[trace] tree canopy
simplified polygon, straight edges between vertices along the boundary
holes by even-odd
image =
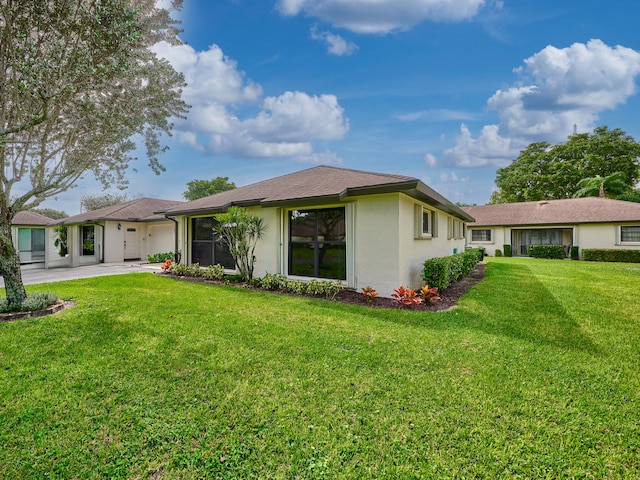
[[[69,216],[65,211],[57,210],[49,208],[40,208],[31,210],[52,219],[58,220],[66,218]]]
[[[640,145],[634,139],[618,128],[611,130],[606,126],[596,128],[592,133],[575,134],[569,137],[567,141],[553,146],[545,142],[532,143],[509,165],[497,170],[496,183],[498,190],[492,194],[491,203],[506,203],[569,198],[573,197],[580,188],[578,184],[582,179],[599,177],[604,178],[619,172],[619,178],[629,191],[635,186],[640,178]]]
[[[217,177],[211,180],[194,180],[187,183],[188,190],[183,193],[184,199],[191,201],[225,191],[237,188],[234,182],[229,182],[229,177]]]
[[[181,98],[184,79],[167,61],[158,57],[150,47],[161,41],[178,43],[176,24],[167,9],[158,6],[156,0],[100,0],[28,1],[8,0],[0,3],[0,272],[4,277],[8,303],[21,302],[25,296],[19,266],[19,260],[11,239],[10,223],[17,212],[36,207],[45,199],[70,189],[83,175],[90,172],[106,187],[110,185],[126,186],[126,169],[134,158],[137,138],[144,142],[150,168],[157,173],[163,170],[158,158],[164,149],[160,138],[171,131],[170,118],[183,116],[188,108]],[[171,8],[178,8],[182,0],[173,0]]]
[[[86,211],[91,211],[121,203],[127,201],[127,195],[123,193],[122,194],[118,194],[104,193],[106,194],[86,195],[81,196],[81,210]]]

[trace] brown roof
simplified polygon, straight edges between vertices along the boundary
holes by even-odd
[[[55,221],[39,213],[31,211],[19,211],[14,217],[12,223],[14,225],[32,225],[45,226]]]
[[[57,222],[57,224],[75,224],[88,223],[98,221],[129,221],[133,222],[166,220],[164,216],[161,212],[184,202],[177,201],[146,198],[141,198],[102,208],[72,216]]]
[[[546,225],[561,224],[591,223],[640,221],[640,203],[615,200],[596,197],[502,204],[464,207],[462,209],[475,218],[475,222],[468,225],[473,226]]]
[[[263,206],[310,205],[343,201],[349,197],[379,193],[402,192],[428,203],[464,220],[472,220],[466,213],[416,178],[400,175],[377,173],[326,166],[318,166],[223,192],[186,203],[167,210],[166,214],[173,215],[215,213],[223,211],[232,206]]]

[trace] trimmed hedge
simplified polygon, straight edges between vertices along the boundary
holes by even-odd
[[[586,261],[614,262],[635,263],[640,263],[640,250],[614,249],[582,249],[582,259]]]
[[[423,277],[424,283],[430,287],[437,287],[438,291],[442,291],[459,279],[469,274],[475,267],[477,263],[483,260],[484,253],[484,249],[468,249],[464,252],[445,257],[441,257],[429,259],[424,262]]]
[[[571,246],[570,251],[570,256],[572,260],[579,260],[579,247],[577,246]]]
[[[563,245],[529,245],[527,249],[527,253],[529,257],[535,258],[556,259],[565,259],[565,251]]]

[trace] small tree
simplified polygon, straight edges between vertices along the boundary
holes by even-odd
[[[245,281],[251,281],[253,277],[255,258],[254,253],[257,242],[263,237],[266,227],[262,218],[241,207],[230,207],[226,213],[219,214],[215,216],[218,223],[214,227],[214,232],[227,244],[234,259],[237,268],[244,282]]]

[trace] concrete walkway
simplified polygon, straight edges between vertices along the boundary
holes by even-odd
[[[93,265],[74,267],[65,267],[45,269],[22,269],[23,284],[32,284],[52,282],[83,278],[138,272],[147,272],[160,271],[159,265],[124,262],[125,263],[108,263]],[[0,276],[0,287],[4,287],[4,279]]]

